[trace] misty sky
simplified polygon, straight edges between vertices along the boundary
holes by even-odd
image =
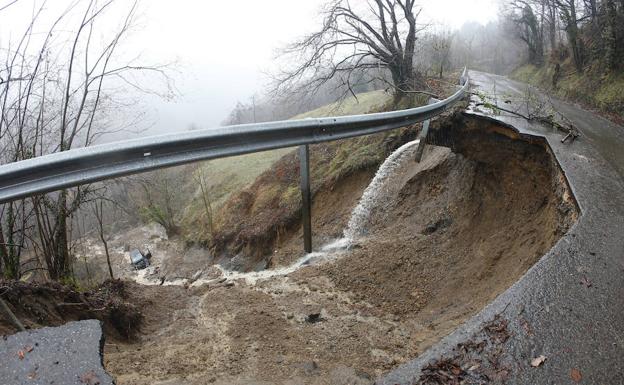
[[[318,9],[323,0],[243,0],[237,1],[152,0],[144,6],[143,18],[144,30],[134,38],[144,46],[145,52],[160,58],[167,57],[178,58],[183,75],[178,78],[177,85],[183,95],[174,103],[158,103],[158,120],[155,128],[159,131],[166,131],[169,127],[184,128],[193,123],[203,128],[216,126],[226,117],[238,100],[247,102],[253,93],[261,94],[267,80],[264,73],[273,69],[276,51],[283,45],[312,30],[319,24]],[[423,6],[422,20],[457,28],[467,21],[485,23],[496,18],[498,10],[495,0],[424,0],[419,3]]]
[[[165,102],[155,97],[141,96],[147,109],[146,121],[152,122],[150,133],[162,133],[188,129],[193,124],[202,128],[216,127],[223,121],[238,101],[248,102],[253,94],[260,95],[268,81],[265,73],[275,67],[276,51],[285,44],[314,29],[320,22],[317,12],[322,0],[240,0],[236,1],[158,0],[145,0],[141,2],[137,29],[124,43],[126,55],[141,55],[142,60],[148,63],[176,62],[174,76],[179,95],[175,100]],[[467,21],[485,23],[496,18],[498,10],[495,0],[422,0],[418,3],[424,8],[419,21],[457,28]],[[11,33],[17,34],[29,20],[28,4],[41,4],[41,0],[20,0],[23,10],[13,6],[12,13],[5,13],[4,25],[0,25],[0,39],[6,42]],[[56,6],[60,12],[68,0],[53,0],[46,3],[52,16]],[[0,6],[10,1],[0,0]]]

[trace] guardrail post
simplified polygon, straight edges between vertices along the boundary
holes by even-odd
[[[421,131],[418,136],[419,142],[416,151],[415,156],[415,160],[418,164],[421,161],[425,145],[426,137],[427,139],[431,119],[426,119],[423,123]],[[434,98],[430,98],[427,104],[434,104],[440,100]]]
[[[311,214],[311,202],[310,179],[309,150],[309,145],[303,145],[299,147],[300,167],[300,185],[302,196],[302,218],[303,228],[304,250],[307,254],[312,252]]]

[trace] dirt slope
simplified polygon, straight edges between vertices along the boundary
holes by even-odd
[[[413,357],[437,341],[511,285],[563,235],[576,218],[577,210],[562,176],[544,144],[521,141],[515,134],[482,122],[462,124],[454,144],[455,154],[445,148],[429,147],[421,164],[407,163],[400,170],[371,215],[366,235],[355,247],[332,262],[305,267],[292,274],[250,284],[243,280],[219,283],[186,289],[178,287],[144,287],[133,299],[142,306],[145,319],[143,335],[134,343],[114,342],[106,345],[105,365],[121,384],[371,384],[375,377]],[[334,196],[317,196],[317,221],[330,223],[344,221],[339,214],[349,211],[335,205],[333,198],[351,195],[339,188]],[[335,202],[353,204],[348,198]]]

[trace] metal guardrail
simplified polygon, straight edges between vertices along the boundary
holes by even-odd
[[[459,82],[461,88],[448,98],[429,105],[405,110],[361,115],[280,121],[256,124],[248,124],[149,137],[82,148],[52,154],[0,166],[0,203],[75,186],[152,170],[206,160],[282,148],[313,144],[371,134],[411,125],[437,116],[461,98],[469,87],[468,74],[465,68]],[[310,251],[311,247],[306,240],[306,251]],[[302,192],[305,187],[302,175]],[[306,183],[309,195],[309,179]],[[309,216],[303,222],[309,222]]]

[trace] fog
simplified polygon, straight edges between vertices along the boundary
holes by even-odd
[[[319,23],[318,11],[323,0],[307,0],[303,1],[281,0],[222,2],[177,1],[155,0],[146,5],[143,14],[144,30],[133,39],[137,47],[143,47],[146,53],[157,59],[168,58],[177,59],[180,73],[176,80],[180,95],[174,102],[152,101],[156,118],[153,132],[163,132],[187,128],[191,125],[207,128],[219,125],[239,100],[247,101],[255,94],[261,94],[268,80],[266,73],[275,69],[277,51],[285,44],[314,29]],[[465,22],[472,21],[486,23],[496,17],[497,9],[495,0],[430,0],[422,3],[422,22],[458,28]]]
[[[163,0],[151,0],[139,2],[139,15],[133,32],[123,43],[123,55],[140,58],[141,63],[169,64],[176,92],[174,98],[165,100],[160,97],[142,94],[138,95],[135,112],[143,112],[140,122],[132,123],[139,133],[111,134],[99,140],[108,141],[139,135],[175,132],[193,127],[208,128],[219,126],[238,101],[247,102],[254,96],[261,96],[269,80],[268,74],[280,66],[276,58],[280,47],[313,30],[320,24],[318,12],[324,0],[293,1],[289,0],[246,0],[234,2],[225,1]],[[496,18],[498,10],[496,0],[428,0],[419,2],[423,10],[419,18],[420,23],[446,28],[455,29],[467,22],[486,23]],[[5,44],[23,31],[29,21],[34,4],[41,5],[42,1],[20,0],[6,12],[0,24],[0,37]],[[51,20],[72,2],[61,0],[46,3],[46,14],[42,17]],[[117,9],[108,19],[106,28],[113,29],[122,15],[123,7]],[[11,1],[1,0],[0,7]]]

